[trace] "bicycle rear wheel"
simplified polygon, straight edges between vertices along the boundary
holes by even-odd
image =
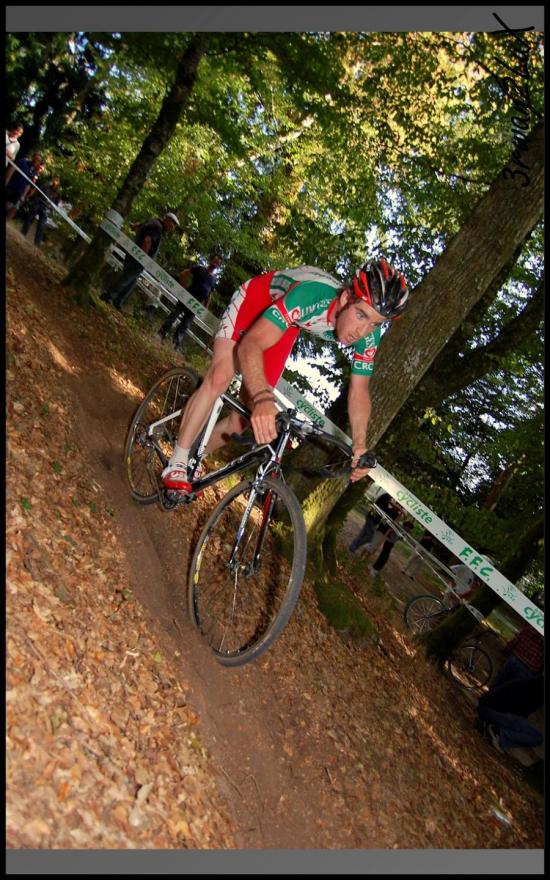
[[[448,661],[448,668],[451,675],[459,684],[468,689],[481,688],[488,683],[493,674],[493,663],[487,652],[476,644],[463,644],[452,654]]]
[[[187,368],[177,367],[164,374],[153,386],[147,394],[135,414],[130,425],[125,444],[124,455],[127,476],[132,497],[141,504],[149,504],[157,500],[159,475],[171,456],[177,438],[182,413],[189,397],[199,385],[199,377]]]
[[[188,584],[188,607],[192,622],[205,638],[218,661],[224,666],[239,666],[256,659],[271,645],[287,623],[298,598],[305,571],[307,551],[307,541],[302,512],[294,493],[280,480],[266,478],[259,482],[244,480],[232,489],[214,509],[200,536],[192,559]]]
[[[419,634],[428,632],[436,626],[443,618],[446,614],[447,610],[443,602],[435,596],[429,595],[420,595],[412,598],[405,607],[404,612],[404,618],[406,626],[415,634]]]

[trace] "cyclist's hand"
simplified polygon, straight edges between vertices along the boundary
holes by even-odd
[[[278,410],[274,402],[268,400],[255,405],[251,418],[251,422],[256,443],[263,444],[271,442],[277,435],[275,420]]]
[[[355,482],[361,479],[367,475],[371,469],[371,467],[362,467],[358,466],[359,460],[363,453],[367,452],[367,448],[363,447],[352,450],[352,469],[350,477],[350,482]]]

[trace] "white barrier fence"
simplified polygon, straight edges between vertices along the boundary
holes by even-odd
[[[415,519],[493,590],[525,620],[539,632],[544,634],[544,614],[531,600],[497,570],[490,563],[378,463],[376,467],[370,471],[369,476],[386,491]],[[101,225],[102,229],[122,248],[138,261],[164,292],[168,293],[170,300],[178,300],[187,306],[193,314],[200,327],[211,334],[215,333],[219,320],[212,314],[121,230],[123,219],[118,213],[110,210]],[[278,396],[286,406],[290,402],[298,411],[330,433],[351,444],[351,439],[318,410],[298,391],[282,378],[277,386]],[[54,209],[86,240],[90,241],[89,237],[33,184]]]

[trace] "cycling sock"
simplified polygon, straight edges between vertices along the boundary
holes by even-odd
[[[169,462],[170,465],[179,465],[187,467],[188,461],[189,452],[189,448],[183,448],[176,444],[173,452]]]

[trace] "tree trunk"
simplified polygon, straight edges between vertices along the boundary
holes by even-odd
[[[510,167],[504,168],[479,202],[466,223],[452,239],[434,267],[413,292],[403,318],[394,324],[383,340],[376,362],[376,370],[371,381],[373,406],[368,435],[368,444],[372,448],[388,428],[436,357],[471,310],[497,278],[542,217],[544,155],[542,122],[532,132],[521,155],[521,162],[529,169],[527,177],[510,177]],[[354,483],[341,499],[342,489],[338,484],[323,493],[324,521],[330,513],[330,525],[327,531],[326,545],[328,554],[332,543],[331,532],[347,510],[355,504],[366,487]],[[320,512],[316,516],[317,541],[325,538],[320,522],[323,518]],[[329,556],[324,562],[328,566],[332,561]]]
[[[416,413],[422,412],[429,406],[437,406],[441,401],[467,387],[491,371],[497,369],[498,361],[504,359],[524,341],[529,339],[539,328],[544,319],[545,286],[543,277],[532,297],[518,315],[503,326],[498,336],[486,345],[465,353],[465,346],[468,337],[501,288],[501,284],[496,285],[490,292],[490,297],[484,296],[479,304],[483,307],[473,309],[467,319],[468,333],[461,327],[450,342],[440,353],[407,402],[407,410]],[[510,266],[504,281],[513,267]]]
[[[490,490],[484,499],[481,505],[482,510],[494,511],[502,494],[519,467],[522,460],[514,462],[503,469],[496,478]]]
[[[522,186],[523,179],[510,179],[505,167],[479,202],[466,223],[452,239],[434,267],[412,294],[404,317],[394,325],[384,340],[376,362],[376,370],[371,383],[373,402],[373,411],[369,429],[369,442],[371,446],[382,436],[427,370],[453,334],[539,221],[543,211],[543,173],[544,167],[543,126],[542,122],[533,131],[521,159],[529,169],[528,186]]]
[[[174,83],[164,99],[158,116],[133,163],[111,207],[124,217],[143,186],[154,163],[171,138],[187,102],[196,79],[199,64],[205,50],[209,38],[208,34],[198,34],[193,38],[179,62]],[[89,291],[98,281],[100,272],[111,238],[99,228],[86,251],[73,267],[65,278],[63,283],[77,288],[79,298],[83,304],[90,301]]]

